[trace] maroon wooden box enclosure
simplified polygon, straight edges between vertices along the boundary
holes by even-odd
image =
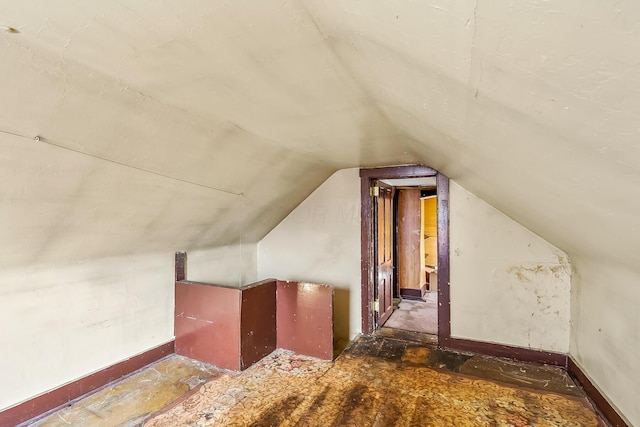
[[[175,286],[175,321],[174,325],[176,353],[191,358],[226,369],[240,370],[240,317],[241,295],[239,289],[228,288],[184,281],[178,281]]]
[[[298,353],[316,357],[322,359],[329,360],[333,359],[333,290],[331,286],[297,282],[277,281],[277,342],[278,348],[288,349]]]
[[[265,280],[242,289],[241,320],[240,366],[241,370],[246,369],[276,349],[277,339],[276,314],[276,280]]]
[[[226,369],[235,370],[244,370],[270,353],[278,347],[295,351],[299,353],[329,360],[333,357],[333,290],[330,286],[305,283],[276,281],[272,278],[239,288],[233,288],[181,280],[175,283],[175,343],[176,353]]]

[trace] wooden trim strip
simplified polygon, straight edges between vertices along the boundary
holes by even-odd
[[[360,176],[364,177],[380,179],[409,178],[435,176],[438,172],[434,169],[421,165],[405,165],[403,166],[396,166],[372,168],[366,168],[360,169]]]
[[[570,376],[579,384],[594,406],[600,413],[600,415],[608,421],[612,427],[628,427],[629,425],[598,389],[594,385],[575,361],[570,356],[568,359],[567,370]]]
[[[418,300],[422,300],[423,297],[426,292],[426,285],[423,285],[420,289],[412,288],[400,288],[400,295],[402,298]]]
[[[437,237],[438,253],[438,274],[437,278],[438,284],[438,341],[441,346],[449,346],[451,328],[450,327],[450,254],[449,219],[450,215],[449,202],[449,178],[439,172],[436,177],[437,183],[437,221],[438,233]]]
[[[372,178],[363,175],[361,170],[361,306],[362,330],[364,334],[372,334],[374,326],[373,312],[371,304],[374,299],[373,286],[373,228],[373,209],[370,191]]]
[[[0,412],[0,426],[14,426],[51,411],[56,410],[72,401],[136,371],[174,352],[174,340],[166,343],[108,367],[40,395]]]
[[[558,366],[566,368],[568,355],[564,354],[500,344],[457,338],[449,338],[447,348],[454,350],[470,352],[482,354],[490,356],[514,359],[519,361]]]
[[[175,252],[175,281],[182,281],[186,280],[186,266],[187,252]]]

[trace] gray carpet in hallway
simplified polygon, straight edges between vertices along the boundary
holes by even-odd
[[[404,299],[400,302],[399,306],[393,313],[384,325],[391,328],[402,329],[437,335],[437,292],[427,292],[425,296],[426,301],[420,300],[412,300]]]

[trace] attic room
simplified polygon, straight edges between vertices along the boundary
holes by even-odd
[[[400,342],[378,335],[382,310],[395,310],[394,294],[373,306],[380,289],[373,248],[377,242],[372,188],[377,180],[419,177],[438,178],[438,260],[427,268],[437,273],[438,325],[436,348],[405,345],[396,362],[404,366],[430,352],[459,351],[562,368],[591,414],[612,425],[640,425],[640,315],[640,265],[638,213],[640,209],[640,4],[633,1],[371,1],[182,1],[47,2],[0,2],[0,150],[0,339],[0,425],[18,425],[57,409],[180,351],[177,331],[180,282],[214,284],[231,292],[244,304],[244,292],[270,278],[272,291],[328,289],[330,345],[352,350],[328,362],[327,373],[362,356],[369,345]],[[370,396],[379,408],[392,405],[384,393],[360,386],[349,393],[354,418]],[[284,396],[294,409],[264,403],[274,417],[308,404],[297,396]],[[393,370],[376,358],[369,359],[383,384]],[[312,363],[289,355],[289,368]],[[511,413],[504,425],[526,425]],[[263,307],[246,313],[258,314],[257,323],[264,322]],[[193,389],[232,380],[224,376]],[[520,394],[501,388],[496,398]],[[186,273],[179,270],[181,254],[186,254]],[[159,426],[161,417],[144,421]],[[209,341],[215,349],[226,343]]]

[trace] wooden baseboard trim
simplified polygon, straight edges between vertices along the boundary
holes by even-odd
[[[458,338],[450,338],[443,343],[439,343],[443,347],[461,351],[465,351],[497,357],[503,357],[526,362],[558,366],[566,368],[568,358],[566,354],[557,353],[493,343],[484,342]]]
[[[0,412],[0,426],[15,426],[43,414],[63,406],[76,399],[100,388],[164,357],[174,353],[174,340],[118,363],[47,392]]]
[[[400,295],[402,298],[411,299],[422,299],[426,291],[426,285],[423,285],[423,287],[419,289],[411,288],[400,288]]]
[[[582,388],[596,409],[600,412],[601,416],[607,420],[612,427],[628,427],[629,425],[609,402],[600,392],[582,370],[578,364],[570,356],[568,359],[567,370],[569,374]]]

